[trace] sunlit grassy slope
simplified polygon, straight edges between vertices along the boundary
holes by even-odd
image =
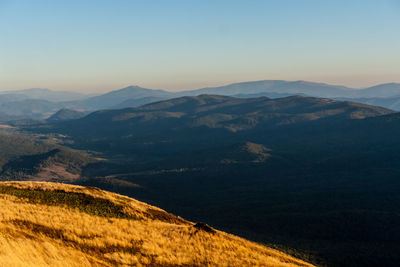
[[[280,252],[211,228],[186,221],[157,208],[127,197],[93,188],[41,182],[2,182],[0,186],[0,266],[139,266],[143,265],[154,266],[311,266],[311,265]]]

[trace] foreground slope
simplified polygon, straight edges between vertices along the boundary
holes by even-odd
[[[97,189],[53,183],[29,182],[2,182],[0,186],[1,219],[0,228],[0,265],[25,266],[82,266],[86,265],[99,266],[121,265],[182,266],[307,266],[311,265],[274,250],[216,230],[202,224],[194,224],[167,213],[162,210],[130,198]]]

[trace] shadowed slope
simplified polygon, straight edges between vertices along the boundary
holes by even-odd
[[[60,122],[65,121],[82,118],[83,117],[85,116],[85,113],[74,110],[68,109],[63,108],[58,111],[47,119],[48,122]]]
[[[243,99],[225,96],[211,95],[203,95],[195,97],[182,97],[150,104],[135,108],[130,108],[118,110],[106,110],[95,112],[81,119],[68,122],[62,125],[49,126],[54,130],[78,138],[91,139],[120,137],[125,135],[138,137],[156,135],[160,132],[166,132],[203,127],[214,129],[221,129],[234,132],[253,129],[261,125],[277,126],[331,118],[350,119],[359,119],[392,113],[393,111],[383,108],[356,103],[316,98],[296,96],[274,99],[263,97],[247,99]]]

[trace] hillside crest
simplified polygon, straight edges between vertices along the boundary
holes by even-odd
[[[277,251],[214,229],[202,223],[195,224],[168,213],[158,208],[124,196],[94,188],[53,183],[35,182],[1,182],[0,187],[0,202],[2,206],[0,229],[0,261],[1,265],[58,266],[139,266],[218,266],[312,266],[304,262]]]

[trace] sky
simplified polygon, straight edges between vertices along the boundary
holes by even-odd
[[[353,87],[364,87],[387,82],[400,82],[400,0],[365,0],[361,1],[321,0],[241,0],[188,0],[184,1],[126,0],[64,0],[0,0],[0,90],[13,90],[29,88],[45,88],[92,93],[108,91],[131,85],[174,91],[220,85],[243,81],[276,79],[291,80],[303,80],[345,85]]]

